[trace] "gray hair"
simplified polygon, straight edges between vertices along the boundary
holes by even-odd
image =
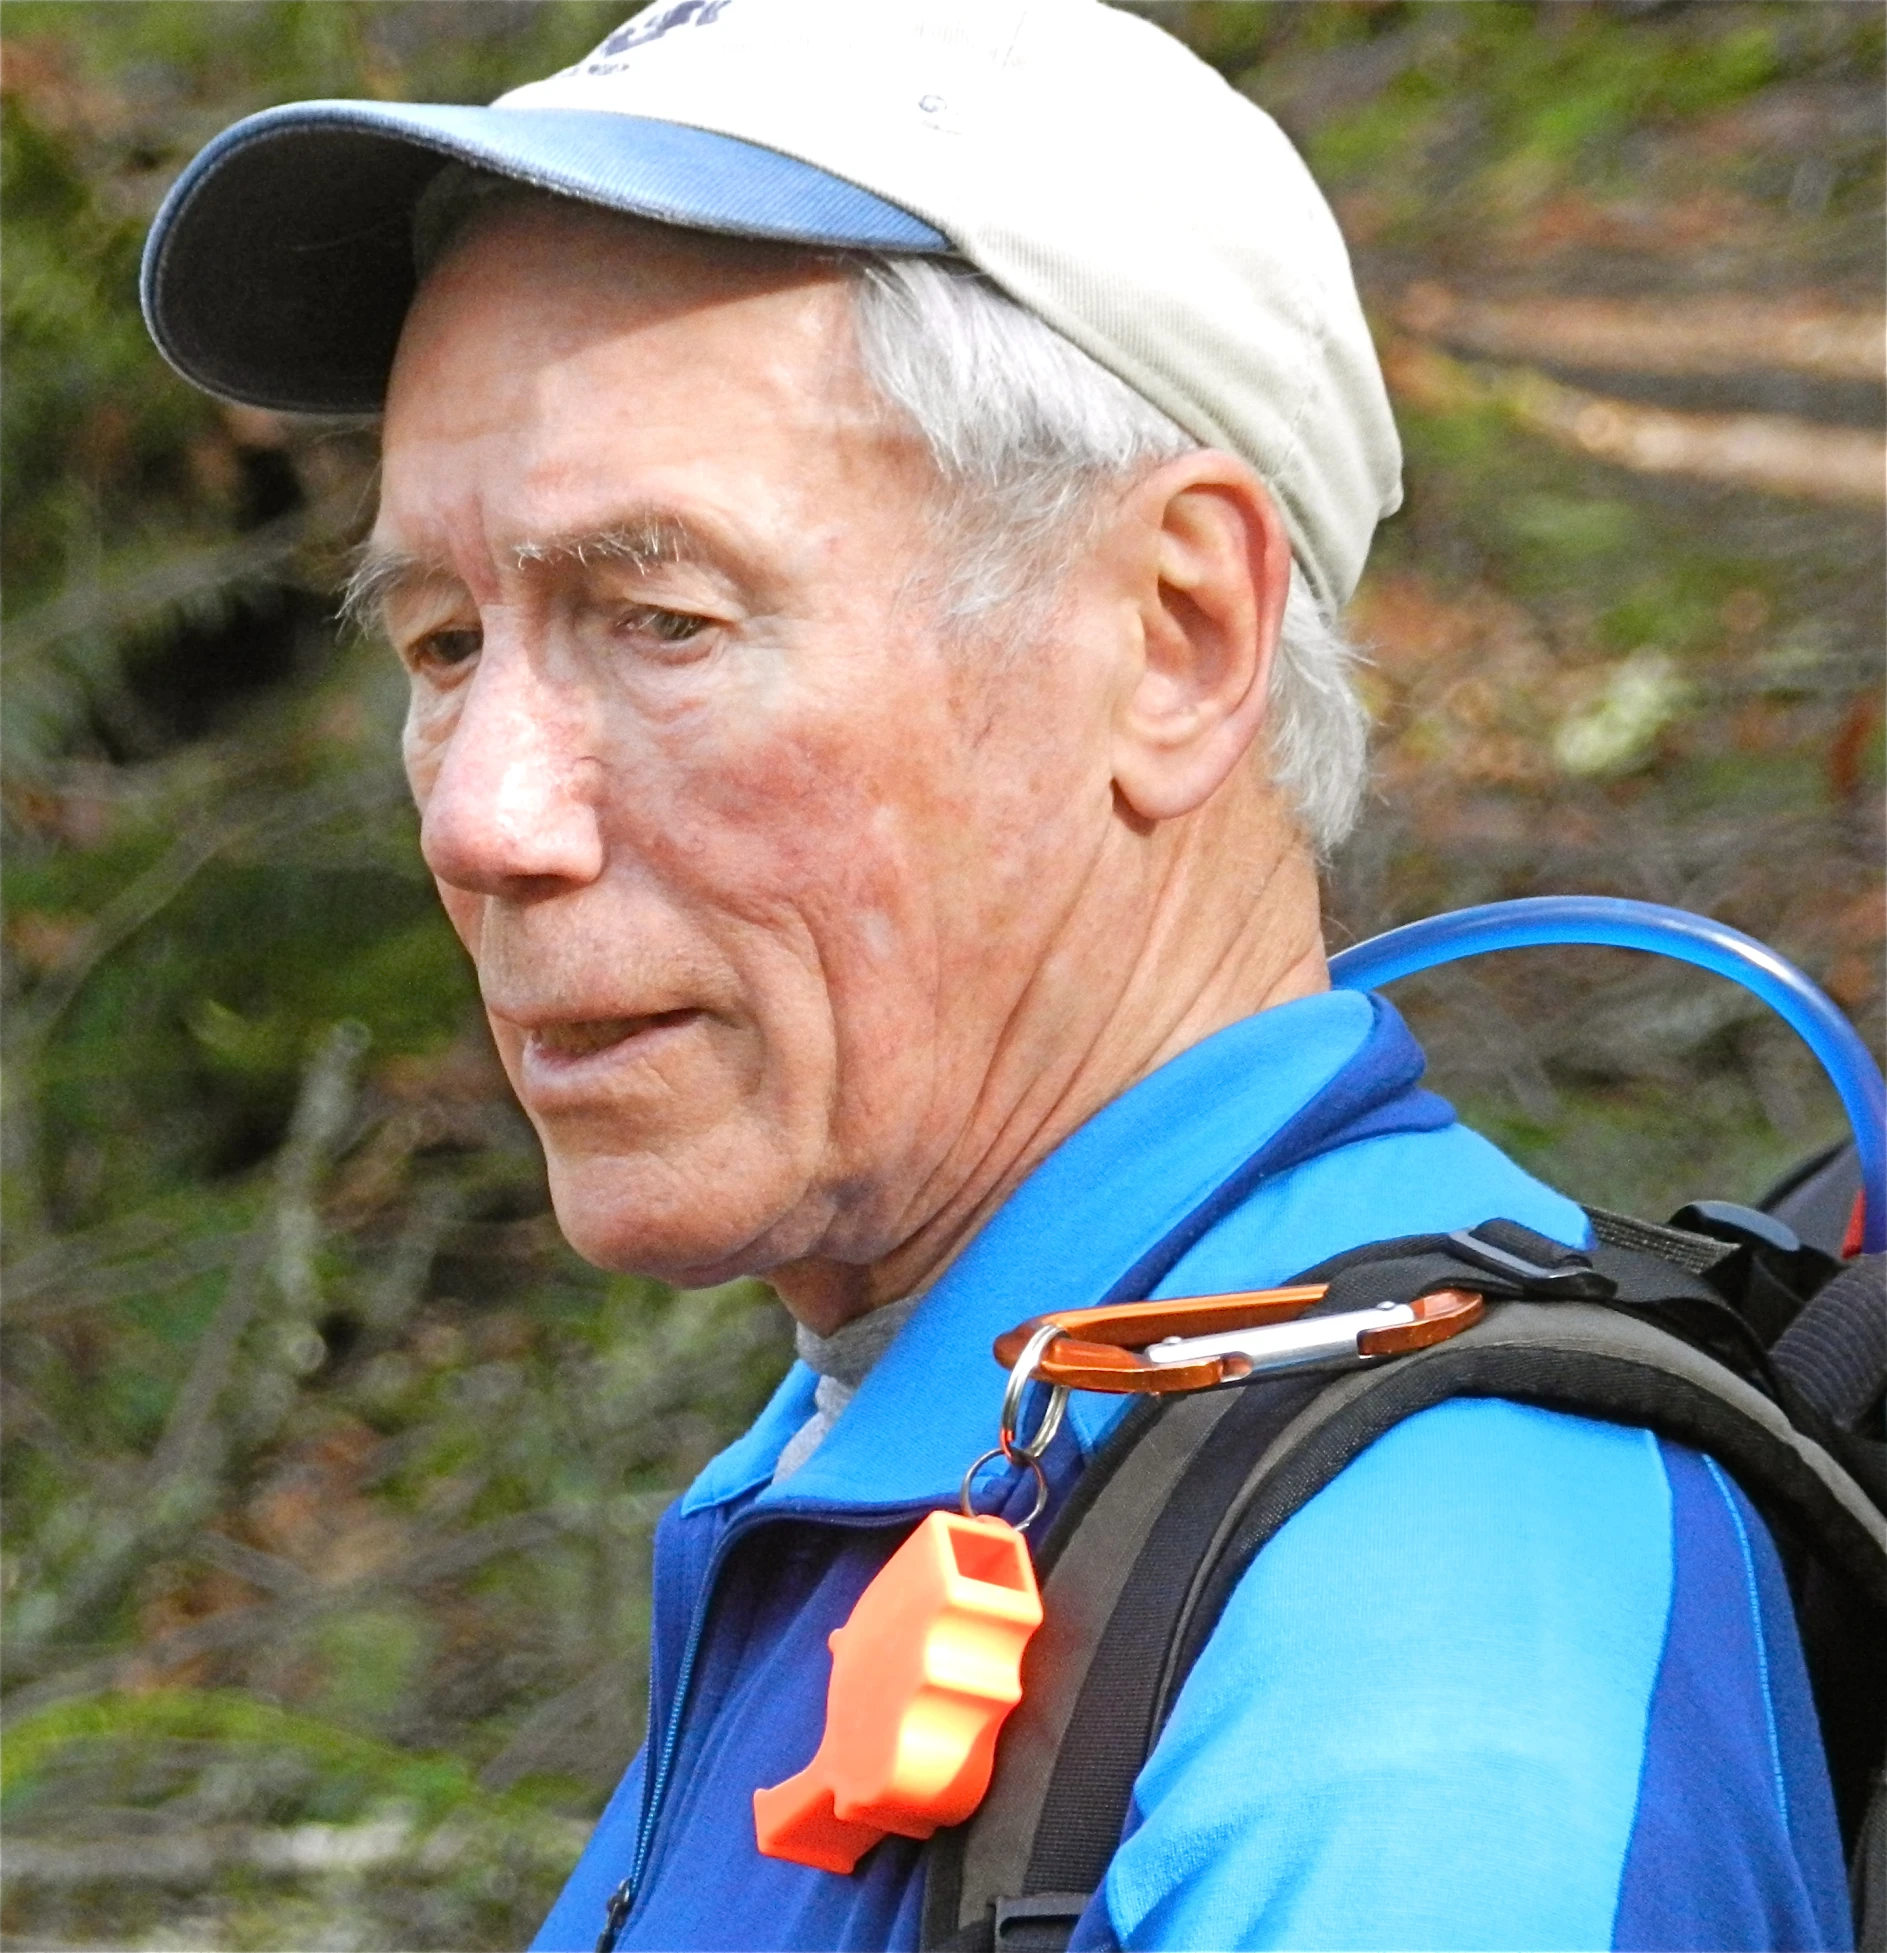
[[[1046,574],[1101,512],[1107,498],[1148,468],[1202,445],[1157,408],[968,265],[925,257],[846,253],[837,260],[851,274],[862,362],[874,389],[917,430],[946,492],[951,559],[943,573],[945,615],[963,626],[1004,614],[1053,581]],[[1354,825],[1366,778],[1368,720],[1352,678],[1359,654],[1294,565],[1271,676],[1266,744],[1273,778],[1318,855],[1328,856]],[[415,253],[423,276],[478,208],[499,197],[545,193],[453,165],[429,186],[414,217]]]
[[[857,328],[866,372],[877,390],[915,425],[952,498],[957,554],[949,572],[950,612],[963,619],[1005,609],[1027,590],[1053,553],[1099,511],[1103,494],[1152,466],[1202,445],[1161,411],[970,267],[923,257],[864,256],[855,260]],[[1351,678],[1358,653],[1294,566],[1270,684],[1267,742],[1273,777],[1320,855],[1332,851],[1353,827],[1365,782],[1368,720]]]

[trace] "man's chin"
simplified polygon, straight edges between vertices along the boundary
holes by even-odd
[[[683,1289],[705,1288],[765,1271],[806,1251],[782,1215],[780,1206],[762,1199],[719,1198],[704,1202],[677,1199],[671,1186],[667,1198],[623,1186],[620,1170],[609,1174],[604,1163],[590,1162],[561,1170],[553,1158],[550,1168],[550,1192],[559,1227],[576,1253],[600,1268],[653,1278]]]

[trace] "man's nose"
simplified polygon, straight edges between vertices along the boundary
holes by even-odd
[[[471,892],[519,897],[552,892],[556,884],[584,885],[598,878],[604,865],[604,846],[598,794],[602,765],[587,749],[587,714],[521,657],[487,655],[471,677],[423,805],[421,848],[429,868],[443,882]]]

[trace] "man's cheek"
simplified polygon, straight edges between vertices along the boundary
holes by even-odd
[[[484,898],[435,878],[435,887],[449,921],[461,943],[477,966],[483,927],[485,904]]]
[[[440,768],[450,730],[450,719],[444,702],[431,696],[413,681],[401,733],[401,757],[410,792],[422,812]]]

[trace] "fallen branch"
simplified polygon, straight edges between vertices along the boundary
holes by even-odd
[[[25,1643],[26,1649],[54,1639],[67,1624],[100,1607],[142,1557],[159,1552],[200,1517],[201,1500],[192,1496],[193,1482],[205,1473],[207,1444],[243,1338],[262,1304],[272,1264],[279,1260],[290,1236],[304,1231],[319,1175],[344,1131],[353,1101],[352,1076],[369,1036],[360,1024],[345,1022],[332,1028],[306,1070],[288,1138],[277,1157],[271,1207],[237,1247],[225,1293],[198,1346],[129,1506],[129,1522],[100,1529],[103,1536],[67,1579],[55,1610]]]
[[[391,777],[370,776],[366,782],[351,780],[338,789],[326,783],[285,800],[277,798],[225,820],[203,823],[182,833],[159,860],[119,891],[79,930],[58,962],[10,1013],[9,1039],[13,1068],[26,1070],[36,1049],[100,963],[159,914],[212,861],[231,848],[266,837],[301,834],[339,812],[372,807],[392,790]]]
[[[1887,377],[1887,316],[1879,308],[1846,306],[1812,298],[1776,301],[1731,294],[1645,300],[1533,297],[1517,301],[1464,297],[1435,282],[1410,285],[1396,309],[1397,322],[1407,331],[1483,355],[1594,370],[1693,377],[1785,370],[1828,381],[1880,382]]]
[[[197,1557],[261,1590],[278,1597],[296,1600],[305,1599],[317,1586],[312,1576],[288,1560],[260,1550],[208,1528],[197,1535],[193,1549]]]
[[[269,1214],[240,1250],[222,1305],[199,1344],[190,1373],[178,1394],[146,1470],[147,1497],[156,1505],[172,1482],[190,1470],[233,1366],[236,1350],[259,1305],[271,1258],[279,1252],[288,1217],[310,1205],[315,1181],[343,1131],[352,1101],[352,1077],[369,1037],[363,1026],[349,1022],[333,1027],[306,1071],[287,1141],[276,1162],[274,1199]]]
[[[1509,368],[1480,373],[1427,344],[1400,338],[1385,350],[1384,369],[1393,393],[1415,407],[1443,413],[1493,405],[1520,427],[1560,446],[1643,474],[1683,476],[1807,500],[1875,506],[1887,503],[1887,441],[1875,433],[1766,414],[1705,415],[1653,408],[1564,385],[1528,368]]]
[[[110,1265],[91,1263],[27,1284],[5,1283],[5,1320],[11,1324],[44,1324],[130,1297],[162,1295],[186,1282],[229,1266],[237,1251],[238,1238],[226,1235],[189,1241],[160,1256]],[[79,1293],[63,1293],[81,1279],[85,1285]]]
[[[141,1831],[125,1838],[66,1840],[20,1836],[17,1826],[10,1829],[6,1852],[8,1881],[63,1886],[143,1884],[203,1886],[225,1873],[242,1870],[279,1877],[357,1874],[397,1867],[410,1874],[444,1874],[474,1852],[482,1859],[490,1850],[477,1825],[447,1821],[426,1835],[408,1818],[393,1817],[354,1824],[311,1823],[287,1827],[208,1827],[192,1830]],[[505,1848],[560,1867],[578,1855],[591,1827],[582,1821],[535,1815],[529,1825],[506,1824]]]
[[[537,1707],[502,1748],[478,1773],[480,1788],[500,1793],[528,1774],[554,1766],[566,1752],[571,1733],[624,1698],[624,1663],[613,1659]]]
[[[216,855],[254,831],[257,822],[250,819],[199,826],[179,836],[161,858],[113,897],[84,925],[56,966],[15,1011],[14,1042],[29,1049],[43,1039],[101,961],[160,912]],[[12,1059],[16,1065],[31,1062],[18,1054]]]
[[[142,1211],[84,1231],[61,1236],[10,1262],[4,1270],[5,1303],[9,1310],[48,1290],[57,1290],[129,1255],[145,1253],[171,1242],[182,1225],[176,1219]]]

